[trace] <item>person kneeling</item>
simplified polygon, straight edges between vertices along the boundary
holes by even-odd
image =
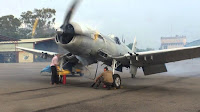
[[[97,85],[96,86],[97,89],[101,83],[101,82],[105,85],[107,85],[105,86],[109,89],[111,89],[111,87],[113,83],[113,72],[108,70],[108,69],[107,67],[104,68],[104,72],[100,75],[97,77],[95,81]]]

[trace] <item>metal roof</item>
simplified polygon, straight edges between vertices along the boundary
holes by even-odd
[[[16,42],[19,43],[33,43],[37,44],[37,43],[50,40],[54,40],[56,38],[53,37],[49,37],[51,38],[41,38],[27,39],[21,39],[18,41]],[[10,44],[8,43],[12,44],[10,43],[16,43],[12,41],[2,41],[4,42],[0,42],[0,44]]]

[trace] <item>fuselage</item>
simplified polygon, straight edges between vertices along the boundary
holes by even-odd
[[[56,43],[61,46],[65,49],[69,51],[71,53],[75,55],[79,58],[82,58],[83,60],[87,60],[88,64],[87,62],[88,65],[96,62],[99,61],[105,62],[105,64],[111,64],[112,60],[111,61],[111,57],[115,57],[122,56],[132,51],[123,43],[121,42],[120,41],[118,37],[113,37],[113,38],[109,36],[105,36],[99,33],[97,33],[97,31],[92,30],[88,28],[84,28],[84,26],[81,26],[76,23],[74,23],[72,24],[76,32],[87,34],[86,36],[74,36],[73,38],[69,39],[70,41],[66,44],[67,43],[62,43],[57,37],[56,42]],[[62,38],[66,38],[68,37],[64,37]]]

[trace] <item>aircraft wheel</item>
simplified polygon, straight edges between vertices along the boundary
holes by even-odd
[[[113,86],[117,88],[115,89],[119,89],[121,85],[121,79],[119,75],[118,74],[114,74],[113,77]]]

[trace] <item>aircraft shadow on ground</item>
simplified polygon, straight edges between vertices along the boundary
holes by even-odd
[[[153,92],[158,92],[177,94],[189,92],[194,92],[189,89],[181,87],[166,87],[167,84],[170,84],[177,83],[183,80],[190,78],[191,77],[179,77],[173,80],[167,81],[165,81],[149,85],[147,84],[138,85],[134,85],[134,80],[132,85],[128,84],[122,84],[123,88],[119,90],[132,91],[136,91]],[[66,86],[67,87],[69,85],[73,87],[77,87],[90,88],[90,87],[93,83],[92,81],[82,82],[74,80],[72,80],[68,79]],[[98,88],[101,90],[106,90],[106,89],[102,87],[102,85]],[[136,80],[145,80],[147,79],[139,78],[137,79],[133,79]]]

